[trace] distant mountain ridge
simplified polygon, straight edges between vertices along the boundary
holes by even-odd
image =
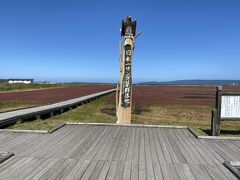
[[[160,82],[156,81],[142,82],[136,84],[138,85],[240,85],[240,80],[178,80],[176,81],[168,81]]]

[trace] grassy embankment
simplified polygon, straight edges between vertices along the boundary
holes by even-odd
[[[205,106],[169,105],[151,105],[153,106],[141,107],[135,107],[133,110],[132,123],[139,124],[169,125],[177,125],[193,127],[197,130],[199,134],[206,135],[210,135],[211,113],[211,107]],[[17,124],[11,127],[15,129],[50,129],[61,123],[66,122],[77,122],[100,123],[116,123],[115,108],[115,104],[108,104],[108,98],[112,95],[109,95],[104,97],[85,105],[73,110],[57,116],[44,120],[39,120],[26,122],[21,124]],[[235,122],[227,121],[220,124],[222,125],[221,129],[222,135],[240,135],[240,122]]]

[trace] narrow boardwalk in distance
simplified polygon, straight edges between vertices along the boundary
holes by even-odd
[[[60,111],[60,112],[65,110],[63,109],[71,108],[75,107],[84,103],[95,99],[110,93],[115,92],[115,89],[112,89],[108,90],[96,93],[81,97],[65,101],[43,106],[36,107],[19,110],[3,113],[0,114],[0,127],[8,125],[14,123],[23,119],[29,118],[36,117],[43,115]]]

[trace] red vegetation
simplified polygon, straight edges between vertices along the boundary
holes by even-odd
[[[216,88],[212,86],[158,86],[134,86],[133,89],[133,106],[155,105],[156,104],[166,104],[189,105],[202,105],[211,106],[213,107],[215,103],[215,98]],[[223,88],[224,92],[240,92],[240,87],[225,87]],[[115,97],[111,97],[108,102],[115,103]]]
[[[99,92],[113,88],[113,85],[82,85],[78,86],[72,86],[64,88],[52,89],[38,90],[28,91],[14,92],[4,93],[0,93],[0,101],[16,101],[31,102],[39,104],[49,104],[67,100],[87,95],[94,93]]]

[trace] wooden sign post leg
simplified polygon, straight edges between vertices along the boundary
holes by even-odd
[[[212,136],[218,136],[220,133],[220,123],[217,118],[217,111],[218,110],[214,109],[212,111],[212,117],[211,128],[211,132]]]
[[[221,106],[222,90],[222,86],[218,86],[216,90],[216,101],[215,108],[212,112],[212,123],[211,128],[213,137],[214,136],[218,136],[220,135],[220,131],[221,115]]]

